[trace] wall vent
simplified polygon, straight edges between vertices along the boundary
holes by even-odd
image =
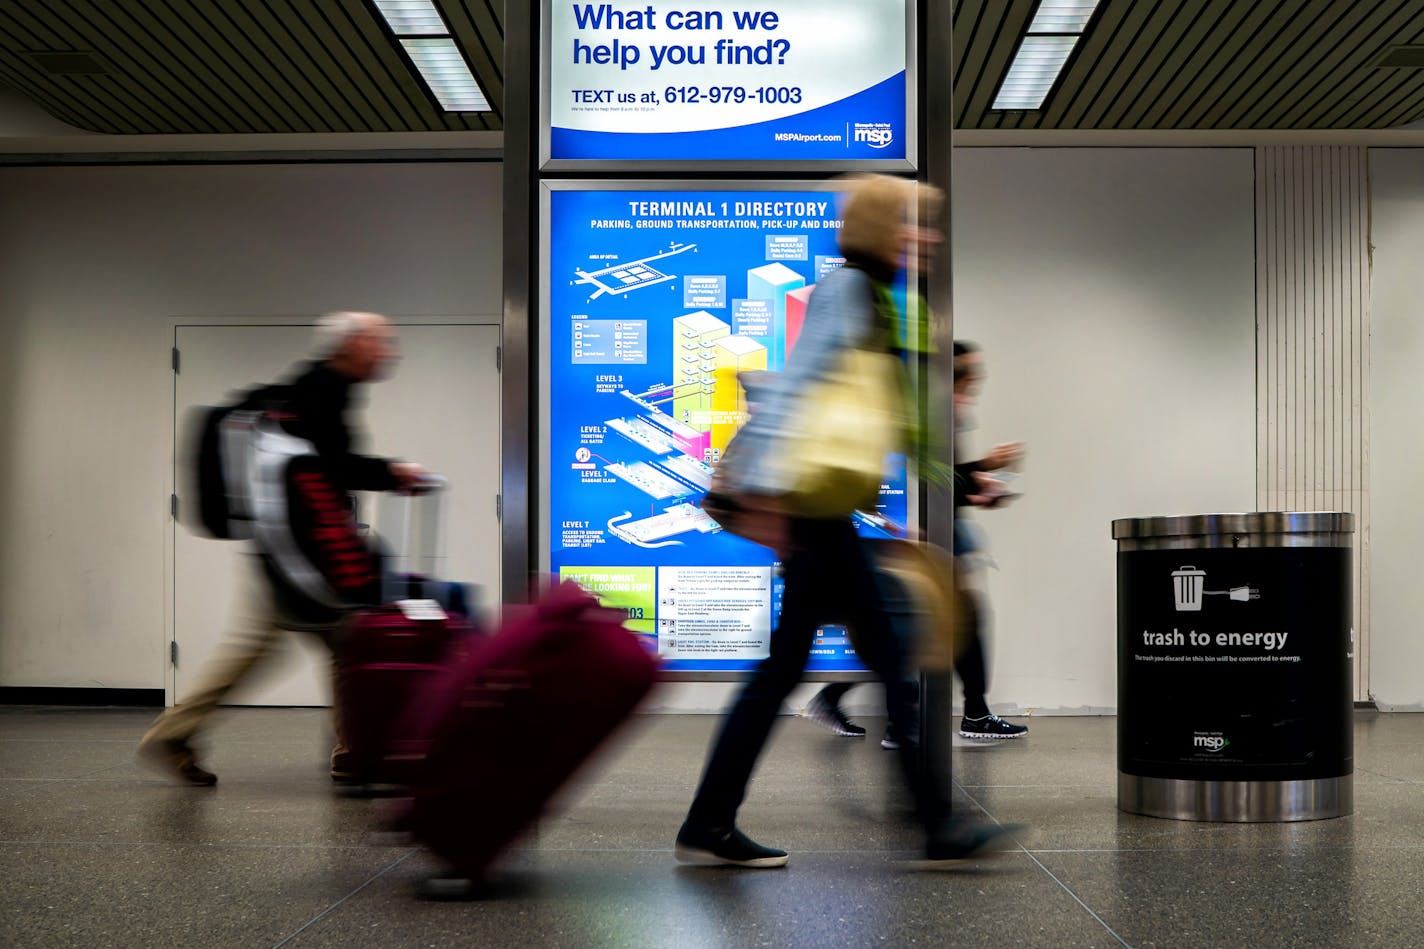
[[[1400,45],[1388,49],[1374,65],[1378,68],[1424,68],[1424,45]]]
[[[102,75],[109,71],[93,53],[74,51],[30,51],[25,54],[39,67],[52,76]]]

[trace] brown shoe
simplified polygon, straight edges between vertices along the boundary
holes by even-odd
[[[183,740],[168,740],[145,738],[138,748],[138,757],[153,769],[194,786],[214,786],[217,782],[217,776],[198,765],[194,750]]]
[[[339,743],[330,755],[330,778],[335,784],[345,786],[353,785],[358,783],[358,776],[355,771],[353,754],[343,743]]]

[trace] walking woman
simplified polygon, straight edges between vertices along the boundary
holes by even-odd
[[[689,812],[677,836],[676,859],[686,863],[764,868],[785,866],[787,851],[760,845],[738,829],[735,820],[752,773],[784,701],[804,673],[817,627],[840,622],[856,629],[861,659],[884,684],[890,727],[896,735],[911,735],[914,712],[913,684],[906,682],[905,661],[881,605],[874,574],[849,515],[815,518],[788,513],[783,541],[777,545],[783,564],[784,588],[780,621],[771,636],[769,653],[744,685],[715,740]],[[944,239],[938,231],[918,223],[932,218],[942,196],[932,188],[888,176],[863,176],[851,180],[839,241],[846,266],[822,279],[811,297],[801,334],[784,370],[765,381],[758,409],[741,431],[718,472],[718,482],[740,507],[764,514],[784,507],[790,490],[780,452],[807,407],[803,395],[829,376],[852,349],[893,350],[900,338],[900,319],[889,290],[910,251],[928,256]],[[925,835],[925,856],[932,860],[959,859],[981,850],[1003,830],[951,817],[947,800],[920,771],[918,747],[905,740],[899,750],[900,763]]]

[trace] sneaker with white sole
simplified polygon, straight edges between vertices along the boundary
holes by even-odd
[[[805,716],[818,725],[835,734],[846,737],[862,738],[867,734],[865,728],[849,720],[840,707],[828,701],[819,693],[806,705]]]
[[[724,830],[703,830],[685,824],[678,833],[674,854],[680,863],[707,866],[732,866],[761,869],[783,867],[789,862],[789,856],[786,851],[760,845],[734,826]]]
[[[1027,726],[1012,724],[991,713],[979,718],[962,717],[959,732],[960,736],[971,739],[1013,739],[1021,737],[1029,732]]]

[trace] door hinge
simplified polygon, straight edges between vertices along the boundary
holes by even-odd
[[[172,369],[175,374],[180,372],[180,351],[177,347],[173,347],[171,351],[171,357]]]
[[[502,346],[497,345],[496,348],[495,358],[497,371],[502,371]]]
[[[170,494],[170,512],[172,519],[177,520],[179,511],[179,500],[176,494]]]
[[[170,662],[175,668],[178,663],[178,645],[176,640],[170,641]]]
[[[497,519],[502,520],[503,514],[503,503],[502,494],[497,494],[496,499],[496,513]]]

